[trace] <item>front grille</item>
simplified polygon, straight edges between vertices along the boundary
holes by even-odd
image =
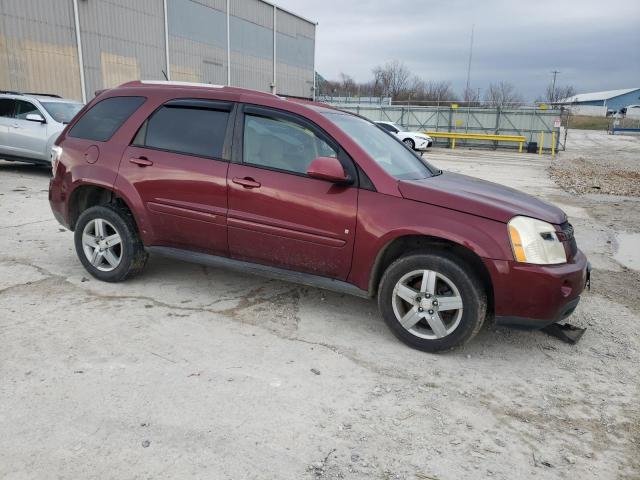
[[[568,248],[571,257],[575,256],[577,252],[577,244],[574,235],[574,228],[568,221],[560,225],[560,230],[557,234],[560,241],[564,243]]]

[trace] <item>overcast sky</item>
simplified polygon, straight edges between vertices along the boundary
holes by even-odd
[[[416,74],[427,80],[448,80],[458,93],[465,88],[471,26],[475,24],[474,46],[471,73],[471,88],[481,88],[481,94],[491,81],[508,80],[530,101],[541,95],[552,76],[551,70],[559,70],[558,84],[573,84],[579,92],[640,87],[640,0],[422,0],[275,0],[276,4],[317,22],[316,70],[327,79],[337,79],[340,72],[348,73],[360,82],[369,80],[374,66],[396,58],[402,61]]]

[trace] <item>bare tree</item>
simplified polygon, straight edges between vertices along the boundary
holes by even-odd
[[[496,107],[510,107],[517,106],[523,103],[523,97],[518,93],[513,85],[504,81],[493,83],[491,83],[485,93],[484,100],[488,105]]]
[[[342,96],[352,96],[356,95],[358,91],[358,87],[354,79],[349,75],[342,72],[339,74],[340,80],[340,88]]]
[[[480,97],[479,90],[470,88],[465,90],[463,93],[463,98],[462,102],[463,102],[465,106],[480,106]]]
[[[556,103],[563,100],[576,95],[576,89],[571,85],[566,85],[560,86],[556,85],[554,89],[553,83],[550,83],[547,87],[545,93],[545,100],[550,103]]]
[[[375,92],[382,96],[390,96],[393,100],[405,93],[408,86],[411,73],[407,67],[403,63],[398,60],[393,60],[381,66],[375,67],[372,72],[374,77],[374,86]]]

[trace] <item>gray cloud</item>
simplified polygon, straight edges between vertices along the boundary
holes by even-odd
[[[369,80],[373,66],[395,58],[404,61],[414,73],[427,79],[451,81],[458,92],[464,89],[471,25],[475,23],[475,37],[471,79],[472,87],[485,89],[491,81],[505,80],[515,84],[526,97],[533,99],[543,92],[551,77],[551,70],[560,70],[559,84],[572,84],[580,91],[602,90],[640,86],[640,0],[562,0],[535,0],[434,1],[406,0],[276,0],[277,4],[318,22],[316,50],[316,69],[326,78],[336,78],[340,72],[348,73],[360,81]]]

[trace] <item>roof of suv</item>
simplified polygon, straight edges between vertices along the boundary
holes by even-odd
[[[217,92],[241,96],[242,94],[244,101],[250,100],[250,97],[256,97],[277,102],[296,103],[313,109],[317,111],[320,109],[335,110],[329,105],[298,98],[285,97],[262,91],[238,87],[192,82],[172,81],[136,80],[122,84],[115,88],[142,88],[162,91],[168,88],[172,89],[189,90],[212,93]]]
[[[26,93],[14,91],[0,91],[0,97],[7,97],[17,99],[21,98],[26,99],[37,100],[41,102],[82,103],[76,100],[63,98],[58,95],[54,94],[38,93]]]

